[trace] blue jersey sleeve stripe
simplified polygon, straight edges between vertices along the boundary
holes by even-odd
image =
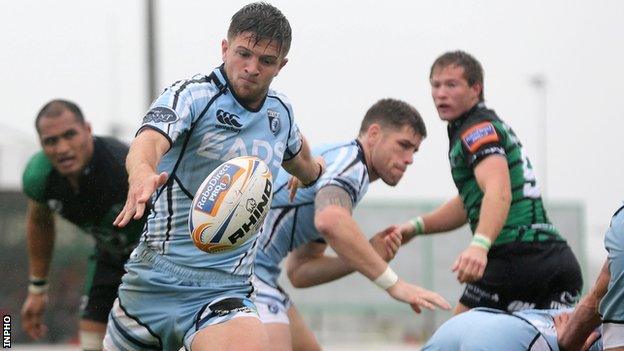
[[[262,249],[264,250],[268,247],[267,246],[271,244],[271,241],[276,232],[277,229],[279,225],[283,219],[294,207],[285,207],[280,213],[277,217],[271,228],[271,232],[265,244]]]

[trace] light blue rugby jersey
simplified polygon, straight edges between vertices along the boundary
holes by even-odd
[[[607,292],[601,301],[599,310],[605,324],[620,324],[624,322],[624,206],[619,208],[613,216],[609,227],[606,232],[604,241],[607,252],[610,272],[610,279]]]
[[[475,308],[451,318],[440,327],[422,349],[424,351],[467,350],[498,351],[502,350],[509,351],[558,351],[557,335],[553,317],[564,312],[571,313],[574,308],[542,310],[526,310],[509,313],[499,310],[487,308]],[[602,340],[598,339],[590,348],[590,351],[597,351],[602,350]]]
[[[355,208],[367,191],[369,183],[368,171],[362,147],[357,140],[348,142],[328,145],[312,149],[314,154],[323,156],[327,166],[325,172],[313,187],[303,189],[299,189],[293,202],[289,201],[289,191],[286,186],[290,176],[282,171],[274,185],[275,191],[270,211],[264,223],[258,243],[258,248],[254,272],[256,276],[266,283],[275,287],[281,270],[280,264],[290,251],[300,246],[314,241],[324,242],[323,238],[314,225],[314,201],[317,191],[328,185],[333,185],[343,188],[349,195]]]
[[[170,177],[167,183],[152,196],[154,205],[147,222],[147,229],[142,239],[152,249],[176,263],[190,267],[215,269],[238,275],[251,275],[251,263],[257,235],[235,250],[216,254],[208,254],[195,247],[189,234],[188,215],[194,194],[207,175],[222,163],[235,157],[247,155],[256,156],[265,161],[272,173],[273,179],[277,179],[282,161],[293,158],[300,150],[302,141],[298,128],[294,122],[292,108],[286,97],[270,89],[262,106],[256,110],[250,110],[239,101],[230,88],[223,66],[217,68],[209,75],[197,75],[190,79],[177,82],[163,92],[154,102],[144,119],[141,128],[152,128],[164,135],[171,142],[171,148],[163,157],[158,166],[158,172],[166,171]]]

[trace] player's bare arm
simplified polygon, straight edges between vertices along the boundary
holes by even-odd
[[[355,269],[347,264],[340,256],[330,256],[325,254],[327,244],[312,242],[295,249],[287,256],[285,266],[289,279],[294,287],[301,288],[309,287],[326,283],[343,277],[355,271]],[[377,253],[387,262],[391,260],[395,255],[399,248],[401,238],[400,234],[395,226],[391,226],[373,236],[369,241]]]
[[[170,146],[169,141],[162,135],[156,131],[149,128],[144,128],[132,142],[126,161],[126,167],[128,174],[129,189],[127,199],[124,207],[115,220],[113,224],[120,227],[124,227],[132,219],[138,220],[142,217],[151,195],[161,186],[167,181],[167,174],[164,172],[157,175],[156,168],[163,155],[169,150]]]
[[[580,300],[565,327],[558,335],[558,343],[566,350],[580,350],[588,337],[595,328],[602,322],[599,313],[599,304],[607,291],[610,278],[610,274],[608,262],[604,263],[597,280],[589,293]]]
[[[38,339],[44,336],[47,329],[43,322],[43,315],[48,304],[47,284],[46,280],[48,275],[55,239],[55,224],[52,211],[46,206],[35,201],[29,199],[26,226],[27,242],[29,257],[30,276],[31,284],[29,287],[29,293],[21,311],[22,321],[22,326],[31,338]]]
[[[339,196],[331,193],[339,190],[345,192],[340,187],[328,186],[318,191],[315,201],[316,212],[314,221],[316,227],[328,243],[345,262],[386,290],[393,298],[411,305],[416,312],[420,312],[421,307],[432,309],[436,306],[449,309],[450,305],[442,297],[435,293],[407,283],[401,279],[390,269],[388,265],[375,251],[363,234],[351,216],[351,207],[344,207],[339,204]]]
[[[400,225],[402,236],[403,234],[403,244],[407,243],[417,235],[441,233],[456,229],[467,223],[467,215],[459,194],[430,213],[420,217],[422,224],[422,228],[417,228],[414,221],[418,219],[409,220]]]
[[[289,173],[298,178],[301,183],[305,186],[313,183],[320,178],[324,170],[325,166],[321,158],[313,158],[307,140],[302,135],[302,143],[300,152],[293,158],[282,163],[283,168]]]
[[[506,221],[511,202],[511,191],[510,178],[506,158],[500,155],[492,155],[481,161],[474,169],[475,177],[480,188],[484,194],[480,210],[479,223],[474,233],[475,238],[468,247],[459,256],[453,265],[452,271],[457,273],[458,282],[473,282],[482,278],[487,262],[487,254],[489,247],[497,238]],[[482,245],[475,244],[475,239],[490,241]]]

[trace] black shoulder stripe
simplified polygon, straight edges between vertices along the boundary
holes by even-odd
[[[190,84],[199,83],[204,83],[208,82],[212,80],[210,76],[205,76],[200,79],[191,79],[186,81],[176,90],[174,94],[174,98],[172,106],[172,109],[175,110],[177,106],[178,99],[181,92],[185,90]]]

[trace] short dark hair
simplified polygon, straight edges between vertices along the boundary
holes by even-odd
[[[481,84],[481,90],[479,98],[482,102],[484,99],[484,89],[483,80],[484,74],[483,69],[479,61],[475,59],[472,55],[460,50],[455,51],[446,52],[435,60],[431,67],[429,79],[432,79],[434,68],[444,68],[448,66],[455,65],[464,68],[464,77],[470,87],[477,83]]]
[[[400,129],[406,125],[411,127],[416,133],[420,134],[423,138],[427,136],[426,128],[423,119],[417,110],[411,105],[398,99],[386,98],[378,101],[368,109],[361,124],[359,134],[363,135],[374,122],[384,127],[388,126],[396,129]]]
[[[281,11],[272,5],[264,2],[255,2],[245,6],[233,15],[228,31],[228,40],[232,40],[238,35],[244,32],[253,32],[256,43],[263,39],[274,41],[278,44],[280,54],[285,57],[289,50],[291,45],[292,33],[290,25],[288,21]]]
[[[63,112],[67,111],[71,112],[79,123],[84,124],[85,120],[81,110],[78,105],[70,101],[61,99],[54,99],[43,106],[37,115],[35,121],[35,127],[38,133],[39,131],[39,122],[41,118],[46,117],[56,117],[60,116]]]

